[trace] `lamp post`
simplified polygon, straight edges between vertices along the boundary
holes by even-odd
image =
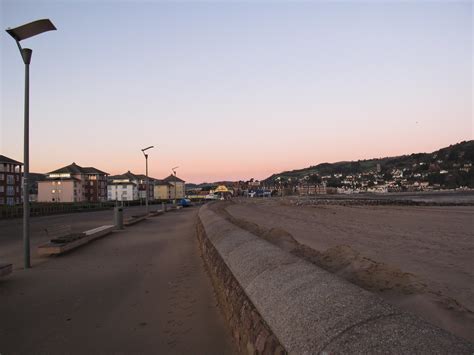
[[[24,109],[24,162],[23,185],[23,230],[24,252],[24,265],[25,269],[31,267],[30,256],[30,246],[29,223],[30,208],[29,201],[29,67],[31,60],[32,50],[28,48],[21,48],[20,41],[37,35],[47,31],[56,30],[56,28],[49,19],[42,19],[14,28],[9,28],[5,30],[15,40],[25,65],[25,86]]]
[[[147,154],[144,152],[148,150],[154,148],[154,146],[150,146],[141,150],[144,155],[146,162],[146,202],[146,213],[150,212],[149,211],[148,202],[149,188],[148,169],[148,154]]]
[[[177,182],[176,173],[176,169],[180,167],[178,166],[174,167],[173,166],[172,171],[173,173],[175,178],[174,185],[174,202],[172,203],[176,204],[177,192],[176,194],[177,189],[176,188]]]

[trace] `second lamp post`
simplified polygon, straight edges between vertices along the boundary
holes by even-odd
[[[146,213],[150,212],[149,211],[149,187],[148,168],[148,154],[144,152],[150,149],[155,147],[154,146],[150,146],[141,150],[144,155],[146,162],[146,194],[145,192],[146,200]]]

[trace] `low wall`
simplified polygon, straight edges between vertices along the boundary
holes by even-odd
[[[388,304],[378,297],[318,267],[292,255],[223,219],[204,205],[199,212],[200,224],[198,232],[203,257],[207,265],[220,303],[241,350],[251,353],[273,353],[286,352],[294,354],[331,353],[460,353],[473,354],[473,345],[408,313],[403,312]]]

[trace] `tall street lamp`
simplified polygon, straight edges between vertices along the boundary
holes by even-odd
[[[144,152],[148,150],[154,148],[154,146],[150,146],[141,150],[144,155],[146,162],[146,213],[150,212],[149,211],[148,202],[149,188],[148,169],[148,154],[147,154]]]
[[[173,173],[175,178],[174,185],[174,202],[172,203],[176,204],[177,197],[176,192],[177,179],[176,176],[176,169],[180,167],[178,166],[174,167],[173,166],[172,171]]]
[[[37,35],[47,31],[56,30],[56,28],[49,19],[42,19],[14,28],[9,28],[5,30],[16,42],[25,65],[25,87],[24,110],[24,163],[23,186],[23,230],[24,252],[24,268],[31,268],[30,255],[30,246],[29,223],[30,208],[29,199],[29,67],[31,60],[32,50],[28,48],[21,48],[20,41]]]

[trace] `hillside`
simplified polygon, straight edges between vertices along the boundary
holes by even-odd
[[[285,179],[298,180],[311,175],[327,176],[337,174],[348,175],[361,174],[371,172],[376,172],[378,167],[380,172],[391,172],[395,170],[419,172],[426,171],[443,171],[441,170],[451,171],[454,169],[462,168],[465,164],[472,164],[474,161],[474,140],[465,141],[443,148],[431,153],[415,153],[408,155],[375,159],[352,161],[345,161],[333,163],[322,163],[315,166],[311,166],[307,168],[283,172],[274,174],[266,179],[265,182],[272,183],[278,178]]]

